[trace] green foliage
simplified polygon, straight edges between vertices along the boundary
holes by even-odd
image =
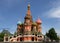
[[[3,41],[4,37],[4,33],[0,33],[0,41]]]
[[[17,35],[17,32],[14,32],[14,35]]]
[[[9,36],[12,35],[9,31],[4,29],[1,33],[9,35]]]
[[[59,37],[58,39],[57,34],[55,30],[53,29],[55,28],[51,28],[48,32],[47,34],[46,32],[46,36],[50,38],[52,40],[59,40]]]
[[[4,40],[4,35],[6,34],[10,36],[11,35],[12,35],[9,31],[4,29],[0,34],[0,42]]]

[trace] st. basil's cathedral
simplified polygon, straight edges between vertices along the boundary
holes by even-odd
[[[4,42],[18,42],[22,41],[27,42],[34,41],[38,42],[39,41],[43,41],[44,39],[44,35],[42,33],[42,27],[41,26],[42,22],[40,18],[39,18],[35,21],[33,21],[33,20],[30,9],[30,4],[28,4],[28,5],[27,9],[28,7],[26,15],[24,18],[24,23],[18,23],[17,26],[17,34],[15,36],[11,36],[11,37],[6,34],[5,34],[4,38]]]

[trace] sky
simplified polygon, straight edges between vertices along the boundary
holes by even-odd
[[[24,22],[24,18],[26,14],[27,10],[28,3],[30,3],[31,14],[33,18],[33,21],[36,21],[38,17],[41,19],[42,23],[42,33],[45,34],[50,28],[54,27],[56,32],[59,34],[60,34],[59,30],[60,32],[60,0],[0,0],[0,32],[4,29],[6,29],[10,31],[12,33],[14,33],[16,31],[17,27],[17,25],[18,21],[23,22]]]

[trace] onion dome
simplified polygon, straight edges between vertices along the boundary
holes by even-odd
[[[38,18],[36,22],[36,23],[41,24],[42,22],[40,18]]]
[[[20,25],[22,24],[21,21],[18,21],[17,24]]]
[[[39,36],[43,35],[40,31],[39,33],[38,31],[37,36]]]

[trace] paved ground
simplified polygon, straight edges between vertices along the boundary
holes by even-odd
[[[1,43],[60,43],[58,42],[0,42]]]

